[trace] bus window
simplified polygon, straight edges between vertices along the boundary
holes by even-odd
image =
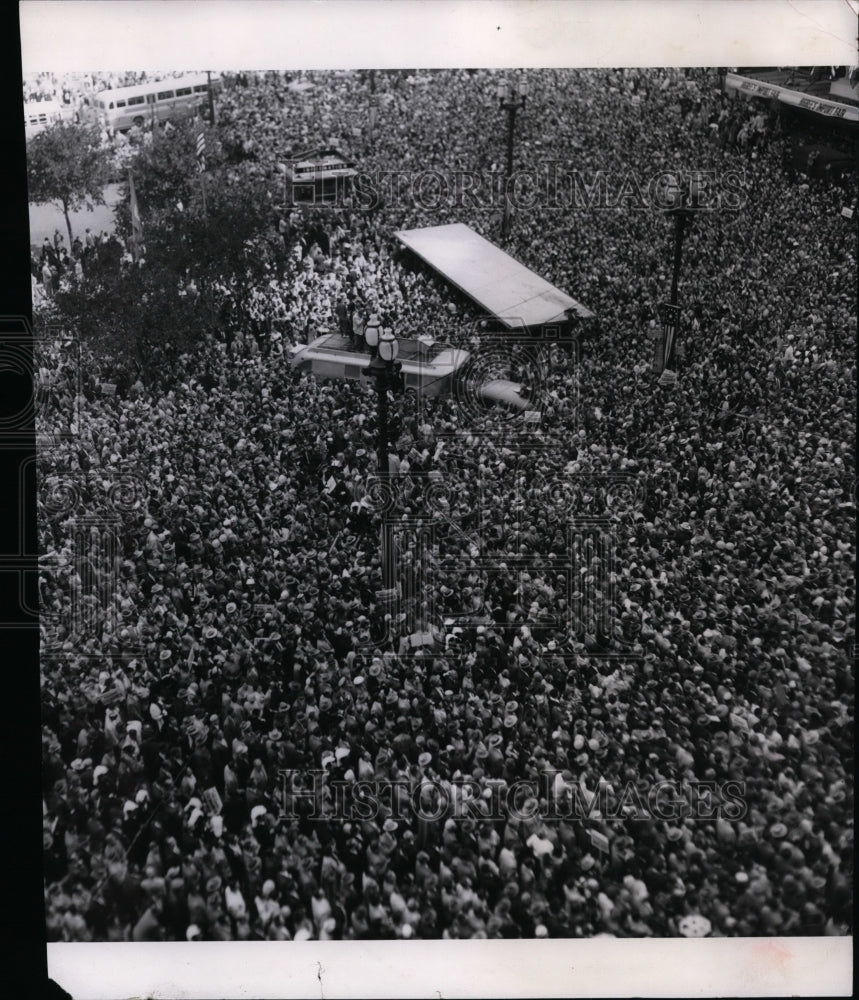
[[[114,109],[114,102],[111,101],[109,104],[109,109]]]
[[[312,369],[315,374],[321,377],[328,377],[343,378],[347,376],[347,366],[341,363],[331,361],[317,360],[312,364]]]
[[[116,107],[118,108],[125,107],[127,102],[123,99],[118,99],[116,102]]]
[[[198,85],[193,88],[195,93],[206,93],[208,89],[208,85]]]
[[[159,101],[172,99],[174,97],[174,93],[171,89],[167,91],[160,92],[157,94],[157,98]]]
[[[144,103],[144,96],[137,96],[133,97],[128,97],[128,106],[136,105],[140,105]]]
[[[176,89],[176,96],[178,97],[190,95],[192,94],[192,87],[184,87]]]

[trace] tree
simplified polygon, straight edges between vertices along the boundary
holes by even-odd
[[[55,202],[61,207],[66,221],[70,246],[74,240],[68,212],[79,210],[87,201],[104,204],[103,190],[108,178],[109,160],[107,151],[102,148],[98,131],[94,127],[68,123],[57,123],[33,137],[27,144],[27,163],[29,198],[32,202]]]
[[[100,247],[84,262],[84,280],[75,280],[56,294],[53,303],[65,326],[103,355],[131,363],[144,379],[152,375],[163,379],[171,358],[192,350],[204,337],[222,328],[226,313],[214,285],[236,276],[233,321],[243,322],[243,296],[249,285],[262,278],[282,250],[282,241],[274,228],[269,194],[263,184],[242,176],[227,184],[223,178],[209,177],[205,213],[202,204],[197,174],[196,190],[191,189],[188,202],[180,212],[170,198],[163,200],[161,210],[152,210],[138,197],[144,229],[144,263],[134,266],[117,239]],[[128,195],[116,209],[118,233],[127,234],[130,228]]]
[[[131,234],[130,187],[115,207],[116,241],[100,247],[83,261],[84,279],[71,281],[59,291],[52,302],[67,327],[102,354],[132,363],[143,377],[163,373],[171,357],[194,349],[200,339],[225,327],[247,322],[246,299],[248,289],[285,263],[283,240],[276,231],[271,189],[247,164],[225,165],[218,128],[207,127],[200,119],[174,122],[143,137],[133,134],[129,160],[143,231],[143,263],[134,266],[124,248]],[[201,130],[205,136],[206,171],[201,178],[196,155],[196,139]],[[227,285],[233,288],[227,304],[217,289]]]
[[[223,160],[217,130],[209,127],[198,119],[180,119],[162,127],[156,127],[149,135],[148,141],[139,141],[129,164],[133,171],[135,188],[139,204],[151,213],[174,209],[179,201],[186,206],[199,191],[199,175],[196,156],[196,139],[201,131],[205,137],[205,159],[208,173],[217,170]],[[121,230],[127,218],[127,195],[122,207],[126,210],[117,212],[117,221]]]
[[[199,118],[154,131],[151,142],[141,145],[130,165],[144,234],[148,270],[174,276],[173,284],[190,272],[202,288],[232,274],[244,278],[261,277],[264,266],[283,252],[283,242],[272,228],[275,218],[270,187],[244,164],[226,166],[217,128],[206,127]],[[123,197],[114,209],[117,233],[126,238],[131,232],[130,192],[127,185]],[[201,130],[205,137],[205,174],[199,173],[195,141]]]

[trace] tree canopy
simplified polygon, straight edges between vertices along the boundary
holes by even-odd
[[[79,210],[87,201],[104,204],[103,190],[108,177],[109,165],[108,153],[102,147],[98,131],[90,126],[61,122],[51,126],[30,139],[27,146],[28,197],[30,201],[38,203],[55,202],[61,207],[66,221],[70,246],[73,239],[69,212]]]
[[[187,206],[199,192],[199,174],[196,156],[196,143],[198,134],[203,133],[205,140],[205,155],[207,174],[216,173],[224,162],[218,131],[197,119],[181,119],[147,133],[145,142],[138,141],[130,162],[134,175],[135,188],[140,206],[150,213],[176,209],[177,202]],[[122,220],[127,220],[127,213],[122,216]]]
[[[143,261],[134,265],[117,240],[100,246],[84,266],[84,278],[58,291],[54,305],[80,336],[108,354],[133,362],[144,377],[150,360],[191,349],[200,338],[217,329],[226,313],[215,289],[217,283],[237,276],[234,305],[240,309],[245,279],[254,279],[283,252],[283,243],[275,230],[271,195],[264,182],[237,168],[222,167],[216,135],[206,129],[206,171],[201,178],[196,159],[196,135],[203,126],[196,121],[157,131],[152,140],[140,144],[131,164],[143,234]],[[122,239],[131,235],[130,190],[128,184],[115,210],[117,235]]]

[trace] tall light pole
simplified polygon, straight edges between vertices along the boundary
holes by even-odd
[[[666,208],[664,213],[674,220],[674,242],[672,278],[669,304],[663,303],[661,310],[662,328],[661,352],[657,352],[654,367],[659,369],[659,373],[676,370],[677,344],[680,326],[680,308],[678,302],[678,293],[684,235],[693,218],[704,206],[703,192],[700,183],[694,180],[683,186],[673,176],[669,176],[664,191]]]
[[[211,80],[211,71],[207,69],[207,79],[208,99],[210,118],[210,123],[213,127],[215,124],[215,112],[213,92]]]
[[[398,391],[401,386],[401,364],[397,361],[398,343],[391,330],[386,328],[380,331],[378,326],[368,325],[365,331],[365,338],[372,355],[371,364],[363,369],[363,375],[375,378],[377,401],[377,470],[381,482],[387,483],[390,475],[388,452],[388,390]],[[396,597],[396,591],[391,554],[391,540],[388,536],[386,517],[383,512],[381,530],[382,591],[379,596],[384,600],[391,601]]]
[[[513,145],[516,115],[519,110],[524,109],[528,90],[527,84],[522,81],[515,80],[510,82],[504,81],[498,85],[497,94],[501,108],[507,111],[507,140],[504,203],[504,210],[501,234],[502,240],[506,240],[509,234],[510,216],[510,194],[509,189],[513,168]]]
[[[380,99],[376,91],[376,79],[375,70],[371,69],[369,73],[369,84],[370,94],[368,102],[369,140],[373,143],[375,136],[375,131],[380,103]]]

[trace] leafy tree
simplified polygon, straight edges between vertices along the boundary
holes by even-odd
[[[118,241],[101,246],[84,262],[84,279],[58,291],[53,302],[68,327],[102,353],[131,363],[144,378],[175,355],[191,350],[206,334],[218,331],[226,314],[213,287],[218,280],[237,276],[238,317],[241,323],[242,294],[249,284],[260,279],[284,247],[274,227],[269,194],[263,183],[241,176],[232,181],[206,173],[207,196],[204,212],[199,173],[180,212],[171,197],[165,197],[157,210],[150,210],[142,194],[137,196],[144,229],[145,260],[139,266],[131,264]],[[118,230],[128,233],[130,220],[127,191],[123,204],[116,209]],[[135,170],[135,190],[139,181]]]
[[[264,264],[283,252],[283,242],[271,228],[275,220],[271,192],[264,181],[242,164],[227,165],[219,138],[219,131],[198,119],[181,121],[165,129],[156,129],[150,142],[140,146],[131,165],[149,270],[174,275],[174,283],[190,272],[201,287],[233,274],[245,278],[261,277]],[[128,185],[114,211],[117,231],[122,237],[131,234],[130,191]],[[201,130],[205,136],[206,171],[200,175],[196,153],[196,139]]]
[[[129,363],[144,377],[157,366],[157,361],[174,350],[178,353],[193,346],[196,341],[215,326],[209,299],[180,294],[179,277],[156,265],[153,269],[145,262],[139,266],[129,262],[121,244],[113,240],[100,246],[86,259],[84,280],[61,289],[54,298],[54,306],[65,327],[74,331],[100,355]]]
[[[66,221],[70,245],[74,241],[68,212],[79,210],[87,201],[104,204],[103,190],[108,178],[109,160],[107,151],[102,148],[98,131],[94,127],[69,123],[57,123],[33,137],[27,144],[27,165],[29,197],[32,202],[55,202],[61,207]]]
[[[276,230],[271,190],[245,163],[226,164],[217,130],[198,119],[179,121],[141,136],[133,135],[129,158],[143,231],[143,264],[134,265],[123,247],[131,233],[130,186],[114,209],[117,240],[101,246],[84,261],[84,279],[62,287],[53,303],[69,327],[100,352],[131,363],[144,378],[176,354],[191,351],[199,340],[228,322],[244,323],[244,294],[252,284],[270,274],[265,268],[285,260],[283,242]],[[225,308],[214,287],[234,277],[232,309]],[[206,137],[206,171],[201,177],[196,158],[196,137],[202,129]]]
[[[186,118],[171,122],[148,133],[145,141],[139,142],[130,164],[133,171],[135,188],[139,204],[149,212],[173,211],[179,201],[185,206],[198,194],[200,185],[196,154],[197,135],[202,131],[206,142],[205,153],[207,173],[217,171],[223,161],[223,156],[217,130],[206,125],[199,118],[193,119]],[[118,228],[127,227],[128,201],[127,195],[117,216]]]

